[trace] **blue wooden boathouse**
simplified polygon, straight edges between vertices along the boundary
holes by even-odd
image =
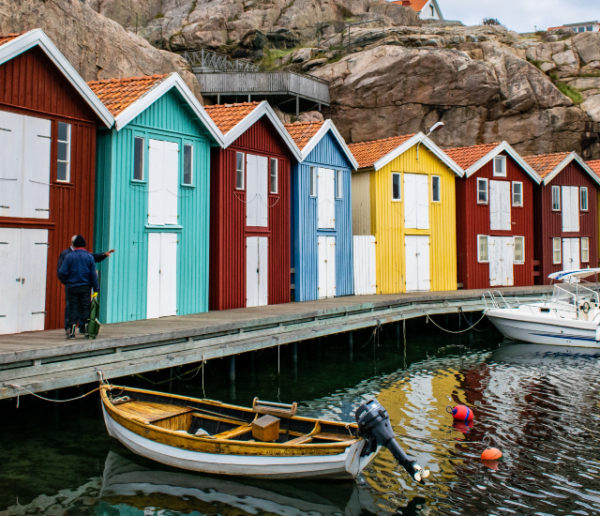
[[[342,137],[331,120],[313,122],[296,122],[285,126],[301,151],[302,160],[292,166],[292,260],[294,299],[300,301],[353,294],[353,248],[351,204],[351,172],[359,166]]]
[[[88,84],[115,117],[115,126],[110,130],[99,130],[97,142],[97,190],[96,195],[95,250],[117,249],[114,255],[100,265],[101,308],[100,321],[110,323],[208,311],[210,152],[210,147],[220,145],[222,136],[197,99],[178,74],[92,81]]]

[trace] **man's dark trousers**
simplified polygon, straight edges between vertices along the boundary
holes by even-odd
[[[70,287],[66,288],[67,322],[67,328],[70,328],[79,322],[82,327],[88,323],[90,311],[91,295],[91,288],[88,284],[82,286]]]

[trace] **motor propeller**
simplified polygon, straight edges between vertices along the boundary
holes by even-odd
[[[372,444],[374,442],[389,449],[392,454],[413,479],[420,483],[424,484],[424,479],[428,477],[430,473],[429,470],[423,468],[415,461],[409,458],[397,442],[391,426],[389,416],[386,410],[380,403],[373,399],[362,403],[355,412],[355,416],[359,430],[359,434]]]

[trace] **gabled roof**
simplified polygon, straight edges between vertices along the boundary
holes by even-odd
[[[577,162],[584,170],[596,183],[600,185],[600,179],[579,155],[574,151],[570,153],[566,152],[527,156],[524,158],[541,177],[545,186],[554,179],[567,165],[573,161]]]
[[[589,160],[588,159],[587,164],[597,176],[600,176],[600,159],[598,160]]]
[[[101,80],[88,82],[90,87],[111,112],[115,119],[115,127],[118,132],[156,101],[173,88],[179,92],[191,110],[205,126],[213,138],[220,144],[222,143],[221,133],[207,114],[203,107],[177,72],[148,76]]]
[[[67,80],[75,89],[106,126],[110,127],[114,124],[114,119],[108,110],[100,101],[75,69],[44,32],[40,29],[35,29],[21,34],[12,34],[0,36],[0,65],[4,64],[34,47],[39,47],[60,71]]]
[[[421,13],[422,11],[429,1],[430,0],[394,0],[390,2],[403,6],[412,8],[416,13]],[[434,6],[437,13],[442,19],[443,17],[441,11],[437,2],[437,0],[431,0],[431,2]]]
[[[329,119],[325,121],[299,122],[285,124],[286,129],[300,150],[302,156],[302,160],[305,160],[314,148],[330,130],[333,136],[337,141],[346,157],[354,169],[358,169],[358,163],[348,147],[345,141],[332,121]]]
[[[381,168],[394,159],[415,145],[423,145],[427,148],[457,175],[461,178],[464,174],[463,169],[447,154],[422,132],[414,134],[405,135],[370,141],[350,144],[349,148],[358,162],[359,169],[366,169],[370,168],[377,170]]]
[[[222,134],[223,148],[228,147],[261,118],[264,116],[269,120],[277,132],[284,141],[296,160],[302,161],[301,153],[297,145],[271,107],[265,100],[260,102],[254,102],[227,104],[213,105],[205,107],[206,111]]]
[[[513,158],[526,173],[539,185],[542,178],[506,141],[463,147],[445,149],[445,151],[460,167],[464,169],[466,178],[470,177],[495,157],[504,152]]]

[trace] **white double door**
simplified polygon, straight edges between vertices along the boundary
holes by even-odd
[[[490,230],[511,230],[511,181],[506,181],[489,180],[490,188],[489,208],[490,212]]]
[[[513,267],[514,263],[514,241],[513,237],[498,237],[488,236],[489,277],[490,286],[512,286],[514,283]]]
[[[423,229],[429,229],[429,199],[428,176],[423,174],[416,174],[404,173],[404,220],[406,228]]]
[[[572,270],[581,268],[580,261],[580,238],[562,238],[562,266],[563,270]]]
[[[336,263],[335,259],[336,247],[336,240],[334,236],[319,236],[317,244],[318,246],[318,298],[336,297]]]
[[[0,334],[7,334],[44,329],[45,317],[46,279],[48,246],[48,231],[42,229],[0,228]]]
[[[430,276],[430,236],[425,236],[407,235],[405,238],[405,259],[406,269],[405,273],[406,283],[406,291],[428,291],[431,289]]]
[[[268,157],[248,154],[246,156],[246,226],[253,227],[268,227],[268,182],[269,178],[268,161]]]
[[[255,306],[263,306],[268,304],[268,237],[246,237],[246,306],[250,307]]]
[[[317,175],[317,228],[335,229],[335,173],[333,169],[322,168],[318,168]]]
[[[173,315],[177,314],[177,261],[178,233],[148,233],[147,307],[147,319]]]

